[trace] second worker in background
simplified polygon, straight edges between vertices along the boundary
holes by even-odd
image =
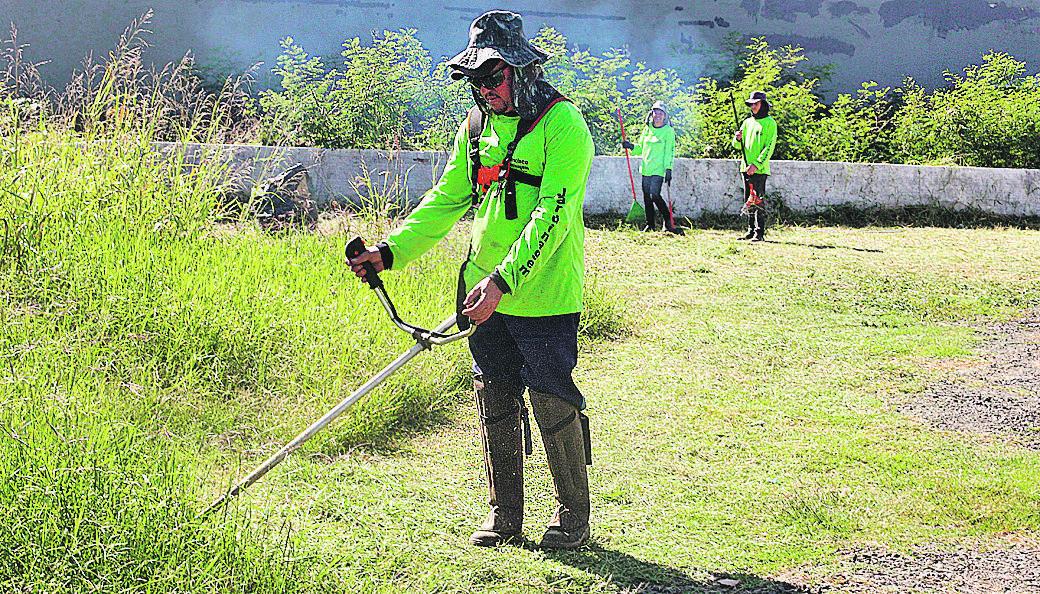
[[[676,226],[671,208],[662,197],[663,184],[671,184],[675,145],[675,132],[670,123],[666,108],[663,102],[657,100],[647,116],[646,126],[636,144],[626,141],[622,142],[623,147],[642,157],[640,169],[647,230],[652,231],[656,230],[656,213],[661,215],[664,229],[672,233],[683,234]]]

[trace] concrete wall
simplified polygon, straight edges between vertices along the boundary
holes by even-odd
[[[766,193],[779,196],[792,211],[810,213],[838,206],[865,208],[896,208],[910,206],[939,206],[957,210],[974,209],[1005,216],[1040,216],[1040,171],[962,167],[937,167],[851,163],[775,161]],[[187,150],[191,161],[206,153],[219,153],[230,160],[239,189],[246,194],[256,180],[277,175],[298,162],[307,167],[306,182],[312,197],[320,206],[332,201],[351,202],[370,193],[369,183],[382,193],[401,193],[414,203],[429,189],[444,164],[446,154],[431,152],[402,152],[391,154],[379,151],[260,147],[247,145],[182,147],[163,143],[163,151]],[[735,160],[676,159],[671,193],[677,216],[696,218],[705,213],[737,213],[743,204]],[[596,157],[587,190],[585,209],[588,214],[625,213],[633,199],[624,157]],[[632,159],[638,192],[638,159]]]

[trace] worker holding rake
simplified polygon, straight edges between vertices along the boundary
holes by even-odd
[[[583,202],[594,150],[590,131],[580,111],[543,78],[541,65],[549,56],[526,40],[520,15],[505,11],[490,11],[472,22],[468,47],[448,62],[453,78],[468,81],[476,104],[460,127],[441,178],[406,219],[385,240],[349,261],[356,275],[365,276],[363,265],[369,262],[376,271],[402,268],[439,242],[470,209],[475,206],[469,253],[460,275],[459,312],[479,325],[468,341],[474,361],[474,384],[489,492],[490,514],[469,541],[480,547],[522,541],[524,454],[530,452],[530,429],[523,395],[526,387],[545,448],[557,502],[556,511],[539,543],[546,548],[574,549],[588,542],[590,505],[587,469],[591,457],[584,397],[571,377],[577,361],[577,336],[583,289]]]
[[[745,204],[742,212],[748,215],[748,232],[740,239],[755,242],[764,241],[767,223],[767,214],[765,198],[766,181],[770,173],[770,160],[775,148],[777,137],[777,125],[770,113],[771,107],[764,92],[755,90],[745,102],[750,108],[752,113],[737,130],[733,140],[733,146],[742,152],[744,168],[743,175]]]
[[[647,231],[656,231],[656,221],[655,210],[661,215],[664,229],[672,233],[681,235],[682,231],[675,226],[671,205],[665,202],[662,195],[663,184],[671,185],[675,145],[675,132],[670,124],[669,117],[663,102],[656,101],[647,116],[645,129],[635,144],[623,139],[622,147],[630,151],[632,155],[638,155],[642,157],[640,168]]]

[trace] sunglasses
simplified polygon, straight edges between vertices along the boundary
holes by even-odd
[[[482,88],[491,89],[499,87],[503,82],[505,78],[505,66],[487,75],[480,77],[474,77],[468,79],[471,86],[478,90]]]

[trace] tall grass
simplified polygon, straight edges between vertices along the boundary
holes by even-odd
[[[412,342],[388,322],[371,292],[346,272],[342,262],[343,235],[360,233],[373,238],[385,231],[389,201],[379,197],[401,184],[390,179],[366,185],[369,211],[345,220],[338,233],[312,233],[301,227],[269,233],[245,215],[246,206],[227,199],[229,168],[218,153],[188,160],[184,152],[157,152],[152,142],[170,137],[189,142],[222,140],[234,133],[235,91],[226,89],[214,95],[192,94],[188,72],[174,69],[155,76],[141,75],[136,51],[127,46],[85,74],[59,101],[37,101],[24,81],[0,85],[0,344],[0,508],[0,589],[20,591],[325,591],[324,562],[295,554],[295,532],[272,517],[251,518],[246,505],[204,522],[194,520],[200,508],[245,467],[251,467],[364,381]],[[422,355],[306,447],[331,457],[363,442],[390,441],[398,428],[439,419],[465,388],[469,354],[457,345]],[[454,308],[454,282],[463,245],[458,240],[422,259],[408,274],[389,274],[386,281],[401,312],[418,323],[432,326]],[[608,335],[618,323],[605,289],[590,291],[594,311],[584,331],[591,337]],[[131,46],[137,33],[128,29],[123,45]],[[193,97],[187,107],[175,98]]]
[[[292,231],[272,235],[247,222],[230,233],[219,233],[219,221],[226,220],[225,163],[214,154],[188,166],[183,154],[159,155],[152,141],[172,134],[186,141],[208,141],[226,135],[229,105],[211,97],[208,113],[183,111],[187,119],[169,117],[169,92],[154,79],[128,80],[117,55],[83,99],[67,113],[28,111],[26,98],[6,94],[0,154],[0,508],[0,588],[19,591],[280,591],[321,590],[321,562],[295,558],[292,531],[276,522],[250,519],[244,508],[201,524],[193,519],[220,483],[303,427],[407,346],[408,340],[385,322],[373,296],[343,270],[342,238]],[[456,347],[428,356],[312,445],[328,452],[387,434],[394,428],[440,409],[462,386],[464,350]],[[453,257],[439,252],[424,261],[418,274],[387,280],[403,309],[429,324],[452,307]]]
[[[206,399],[231,397],[230,385],[262,384],[263,350],[222,328],[220,318],[196,316],[217,310],[186,272],[203,273],[191,258],[206,240],[205,230],[217,206],[219,167],[199,168],[188,174],[153,157],[147,137],[133,134],[75,139],[43,125],[26,135],[6,135],[0,142],[0,226],[4,231],[0,262],[0,356],[4,365],[0,377],[0,506],[0,584],[14,590],[263,590],[289,584],[290,574],[274,541],[248,530],[242,517],[209,526],[193,523],[200,486],[188,443],[199,438],[171,421],[179,417],[205,426]],[[179,400],[197,412],[178,411],[167,402]]]
[[[114,414],[117,401],[105,403],[114,409],[104,414],[88,404],[117,393],[115,387],[83,385],[60,399],[43,397],[28,385],[16,407],[20,415],[5,414],[6,433],[0,458],[0,503],[6,512],[0,516],[0,583],[6,591],[296,591],[291,566],[284,561],[289,543],[286,527],[251,524],[239,513],[222,523],[201,524],[195,521],[197,488],[189,458],[170,450],[163,440],[120,422]]]

